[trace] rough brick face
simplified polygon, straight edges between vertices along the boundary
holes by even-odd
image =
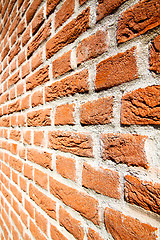
[[[107,51],[108,47],[108,35],[106,30],[106,32],[99,30],[101,31],[98,31],[93,35],[85,39],[78,45],[77,52],[77,63],[79,64],[83,62],[96,57],[99,55],[100,55],[106,51]]]
[[[49,86],[46,87],[45,92],[45,96],[46,102],[52,101],[60,97],[68,96],[69,95],[73,95],[76,93],[85,93],[89,91],[88,80],[87,82],[88,76],[88,71],[86,70],[84,70],[80,72],[75,74],[76,75],[69,76],[65,78],[60,81],[58,81]]]
[[[120,194],[119,190],[120,188],[119,179],[119,175],[117,172],[106,169],[100,168],[97,170],[88,164],[85,163],[83,166],[82,181],[82,185],[86,187],[94,190],[97,192],[107,196],[119,199],[120,198]]]
[[[159,93],[160,89],[160,85],[156,85],[158,86],[149,86],[143,89],[141,88],[130,93],[125,94],[122,99],[121,116],[121,123],[127,125],[135,124],[144,125],[150,124],[159,125],[160,123],[160,110],[159,112],[160,106],[159,108],[160,100]]]
[[[123,13],[122,14],[118,22],[117,37],[118,43],[120,43],[125,42],[146,32],[149,30],[154,28],[160,25],[160,4],[158,0],[149,0],[151,1],[145,0],[141,0],[136,4],[132,7],[128,9]]]
[[[154,183],[147,181],[143,181],[136,177],[130,176],[131,175],[126,175],[125,178],[126,181],[125,186],[125,197],[126,201],[132,204],[135,204],[147,210],[160,214],[159,204],[160,194],[160,184],[158,183]]]
[[[113,57],[107,58],[109,59],[104,60],[97,65],[97,71],[95,83],[95,87],[96,91],[100,91],[101,90],[110,88],[121,84],[127,82],[131,81],[137,78],[138,76],[135,54],[135,48],[133,48],[123,53],[120,53]]]
[[[66,152],[68,152],[81,156],[92,157],[93,155],[92,145],[92,141],[91,137],[85,134],[78,133],[72,132],[52,131],[54,132],[49,132],[48,139],[49,137],[49,145],[48,147]]]
[[[82,192],[80,192],[57,181],[52,178],[50,178],[50,183],[49,181],[50,189],[51,193],[56,197],[60,199],[67,205],[71,207],[75,210],[79,212],[80,212],[81,215],[95,223],[95,224],[99,224],[99,220],[98,211],[97,206],[98,208],[98,201],[93,198]],[[70,194],[70,197],[68,197],[68,194]]]
[[[160,35],[156,37],[150,46],[150,56],[149,60],[150,68],[151,71],[156,71],[154,72],[160,73]]]
[[[148,168],[148,164],[145,153],[144,146],[146,138],[146,136],[127,134],[114,134],[108,133],[110,134],[102,134],[102,139],[103,145],[102,156],[104,160],[111,160],[116,162],[117,163],[124,163],[128,165],[129,166],[141,166],[145,168]]]
[[[80,120],[81,124],[86,125],[87,125],[106,124],[111,122],[112,116],[112,115],[113,98],[109,97],[107,98],[101,98],[97,100],[90,102],[84,103],[86,104],[81,105],[80,110]]]
[[[55,114],[55,122],[54,120],[55,125],[66,125],[66,124],[70,125],[74,125],[74,115],[73,117],[74,111],[74,104],[66,104],[64,105],[63,105],[56,107]]]
[[[64,226],[75,238],[79,240],[83,240],[84,238],[84,232],[82,227],[81,226],[81,222],[73,218],[65,209],[60,206],[59,211],[59,219],[60,225]]]
[[[160,172],[159,168],[160,148],[159,126],[160,122],[160,87],[159,83],[160,63],[160,0],[23,0],[0,0],[0,157],[0,240],[68,240],[72,239],[85,240],[127,239],[148,240],[160,239],[159,209],[160,201]]]
[[[150,240],[152,239],[156,239],[157,236],[156,236],[155,232],[157,229],[147,224],[142,223],[136,219],[132,218],[133,217],[126,216],[120,212],[109,208],[106,208],[105,211],[105,225],[108,232],[112,235],[114,239],[118,239],[119,238],[124,240],[135,239],[146,239]]]
[[[89,8],[88,8],[82,12],[77,18],[73,20],[69,23],[52,38],[47,42],[46,47],[46,51],[47,59],[51,57],[55,53],[59,51],[62,48],[71,43],[80,35],[84,32],[86,31],[89,26]]]

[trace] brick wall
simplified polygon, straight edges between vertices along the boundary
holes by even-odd
[[[0,0],[0,162],[0,239],[11,240],[43,240],[47,239],[60,240],[89,240],[128,239],[147,240],[160,239],[160,85],[160,0],[44,0]]]

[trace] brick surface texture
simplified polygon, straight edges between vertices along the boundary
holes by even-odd
[[[159,133],[160,117],[160,0],[154,0],[12,0],[0,0],[0,240],[106,240],[110,239],[119,240],[160,240],[160,137]]]

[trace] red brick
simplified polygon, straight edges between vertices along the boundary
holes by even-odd
[[[39,91],[34,92],[31,97],[31,103],[32,107],[33,107],[43,104],[43,91],[41,90],[37,90]]]
[[[48,220],[40,213],[36,210],[35,213],[35,221],[37,226],[47,235],[47,230]]]
[[[34,111],[27,113],[27,124],[29,127],[33,126],[31,127],[42,126],[47,126],[51,125],[51,109],[49,109],[45,108],[47,109],[43,109],[35,111]]]
[[[44,8],[42,7],[38,12],[34,18],[32,22],[32,34],[35,34],[38,30],[44,21]]]
[[[114,11],[118,9],[118,7],[126,1],[127,0],[98,0],[99,3],[97,7],[97,21],[101,20],[104,17],[113,13],[114,13]]]
[[[128,175],[126,175],[125,178],[126,181],[125,186],[125,197],[126,201],[132,204],[135,204],[149,211],[155,212],[156,213],[160,215],[159,200],[160,202],[160,185],[158,182],[154,183],[147,181],[140,180],[139,178]]]
[[[43,49],[40,49],[31,59],[31,66],[33,72],[38,66],[40,66],[43,62]]]
[[[10,158],[9,165],[19,172],[22,172],[23,165],[22,161],[14,157],[10,156]]]
[[[22,82],[18,84],[17,85],[17,97],[23,94],[24,92],[25,84],[26,83]]]
[[[83,167],[82,180],[82,184],[84,187],[92,189],[99,193],[113,198],[120,199],[120,183],[119,176],[118,172],[107,169],[105,169],[101,167],[98,169],[96,169],[89,165],[85,163],[84,163]]]
[[[48,179],[47,174],[37,169],[34,169],[34,181],[43,188],[47,190],[48,183]]]
[[[28,215],[21,209],[20,213],[20,217],[22,221],[25,225],[27,228],[28,226]],[[17,240],[16,238],[15,240]]]
[[[23,33],[26,27],[26,22],[24,17],[19,24],[17,28],[17,33],[18,37]]]
[[[11,48],[17,40],[17,31],[15,31],[11,37]]]
[[[97,100],[92,101],[85,103],[80,106],[80,120],[81,124],[85,125],[89,125],[104,124],[110,123],[113,115],[113,97],[108,97],[104,98],[101,98]]]
[[[24,225],[22,225],[20,220],[19,219],[16,214],[15,215],[13,211],[11,211],[11,217],[14,223],[21,235],[23,235],[23,229],[24,231],[23,226]]]
[[[65,53],[60,57],[53,61],[52,65],[53,73],[53,77],[57,77],[64,74],[65,73],[71,70],[72,69],[71,66],[71,50],[69,51],[66,53]]]
[[[74,12],[75,2],[75,0],[66,0],[57,13],[56,12],[55,19],[55,29],[56,29],[60,26],[65,22],[66,22],[67,18],[68,20]]]
[[[1,76],[1,83],[5,81],[9,76],[9,66]],[[9,87],[9,86],[8,85],[8,87]]]
[[[45,23],[44,27],[39,29],[39,30],[36,34],[34,38],[32,40],[28,45],[27,52],[27,57],[29,58],[40,45],[41,44],[50,36],[51,32],[51,20],[47,20],[49,21]]]
[[[34,0],[27,11],[26,14],[27,26],[32,19],[37,10],[37,9],[42,2],[42,0]]]
[[[50,131],[48,136],[48,140],[49,142],[48,147],[65,152],[69,152],[80,156],[93,157],[92,140],[90,136],[85,134],[72,132],[58,131]]]
[[[62,201],[65,204],[69,206],[80,213],[83,216],[89,220],[91,220],[93,223],[98,225],[99,224],[98,205],[98,201],[94,199],[94,198],[83,192],[78,191],[59,182],[50,177],[49,184],[50,188],[50,192],[56,197]]]
[[[33,142],[34,140],[34,145],[40,146],[44,146],[45,142],[44,133],[44,131],[35,131],[34,134],[34,138]]]
[[[21,52],[20,52],[18,56],[18,66],[19,66],[24,62],[25,62],[26,59],[25,50]]]
[[[47,240],[46,236],[45,238],[44,236],[33,222],[34,221],[30,220],[30,230],[32,234],[36,240]]]
[[[19,176],[19,185],[21,189],[25,192],[27,192],[27,180],[21,176]]]
[[[88,0],[79,0],[79,4],[81,5],[87,1]]]
[[[26,163],[24,163],[24,176],[28,178],[29,179],[33,180],[33,167]]]
[[[18,188],[11,184],[10,185],[10,189],[12,193],[17,199],[21,204],[22,202],[22,194],[18,189]]]
[[[118,43],[126,42],[127,41],[142,34],[143,34],[149,30],[154,28],[160,25],[160,2],[157,0],[149,0],[151,1],[145,0],[141,0],[123,13],[121,15],[118,21],[117,38]]]
[[[49,81],[49,66],[47,65],[31,75],[31,76],[27,78],[26,83],[26,89],[27,91],[31,90],[36,87],[43,84],[44,83],[48,81]]]
[[[19,71],[16,72],[16,73],[12,75],[13,76],[9,78],[8,81],[8,87],[9,87],[16,83],[20,80]]]
[[[142,135],[128,134],[114,134],[110,133],[108,134],[102,134],[103,148],[102,152],[102,156],[104,160],[111,160],[116,162],[117,163],[123,163],[128,165],[129,166],[140,166],[146,168],[150,167],[147,161],[144,147],[145,143],[147,137]]]
[[[48,197],[37,189],[36,187],[31,184],[30,183],[29,190],[29,195],[32,200],[35,201],[36,204],[42,208],[40,209],[43,209],[51,218],[56,219],[56,202],[52,200],[52,199]]]
[[[25,63],[22,67],[22,73],[21,74],[22,78],[25,78],[30,72],[30,65],[29,61]]]
[[[7,44],[3,50],[1,54],[1,60],[2,62],[8,53],[10,49],[9,44],[8,42]]]
[[[61,105],[56,107],[55,111],[55,115],[54,124],[57,125],[74,125],[75,121],[74,120],[74,113],[75,105],[73,104],[64,104],[66,105]]]
[[[150,55],[149,60],[150,68],[148,68],[152,71],[155,71],[156,73],[160,73],[160,35],[158,35],[151,44],[150,47]]]
[[[160,123],[160,106],[159,108],[160,101],[160,97],[159,93],[160,89],[160,85],[154,86],[149,86],[145,88],[140,88],[124,95],[123,95],[122,99],[121,116],[121,123],[127,125],[135,124],[140,125],[149,125],[147,124],[159,125]]]
[[[108,208],[106,208],[105,211],[105,225],[108,232],[112,235],[114,239],[118,239],[127,240],[133,239],[152,240],[156,239],[157,235],[156,237],[155,231],[158,229],[147,224],[142,223],[138,220],[131,217],[125,215],[118,211]]]
[[[26,144],[31,144],[31,131],[27,130],[29,131],[24,131],[23,134],[23,143]]]
[[[52,101],[60,97],[64,97],[69,95],[73,95],[76,93],[86,93],[89,91],[88,78],[88,71],[86,70],[84,70],[80,72],[73,75],[69,76],[65,78],[60,81],[55,82],[51,85],[46,87],[45,90],[45,98],[46,102]]]
[[[10,139],[12,139],[16,141],[20,141],[21,139],[21,131],[13,129],[13,130],[10,131]]]
[[[15,56],[19,53],[21,49],[20,46],[20,41],[18,41],[12,48],[10,51],[9,56],[8,60],[9,58],[9,64]]]
[[[23,97],[21,97],[21,110],[24,110],[29,108],[30,106],[30,101],[29,103],[30,95],[29,94]]]
[[[59,155],[57,155],[56,160],[56,168],[57,172],[63,176],[65,178],[71,179],[71,180],[75,181],[76,179],[76,162],[75,160],[71,158],[67,158]]]
[[[77,51],[77,63],[79,64],[83,62],[91,59],[96,57],[100,55],[106,51],[108,50],[108,36],[107,31],[98,30],[95,34],[94,34],[90,36],[89,37],[84,39],[78,44]]]
[[[99,234],[90,228],[89,228],[87,236],[88,238],[88,240],[104,240]]]
[[[14,19],[10,27],[9,31],[9,35],[10,37],[18,25],[21,19],[20,14],[19,12]]]
[[[50,228],[50,230],[51,238],[55,240],[67,240],[67,239],[55,226],[51,225]]]
[[[28,147],[27,152],[27,159],[30,161],[42,166],[43,167],[47,168],[51,168],[52,159],[52,155],[50,153],[44,152],[41,151],[41,152],[35,149],[29,149]]]
[[[82,227],[81,226],[81,222],[72,217],[65,209],[60,206],[59,211],[59,221],[60,225],[66,228],[75,238],[79,240],[83,240],[84,238],[84,232]]]
[[[29,214],[31,218],[34,218],[35,216],[35,208],[34,208],[32,203],[26,199],[25,200],[25,208],[26,210]]]
[[[110,88],[121,84],[127,82],[131,81],[137,78],[138,78],[138,73],[135,55],[135,46],[131,49],[126,51],[127,52],[116,54],[118,55],[109,58],[100,62],[97,66],[97,70],[95,83],[95,87],[96,91],[100,91],[101,90]]]
[[[31,29],[29,25],[23,34],[22,37],[22,46],[24,47],[28,41],[29,41],[31,37],[30,35]]]
[[[60,1],[61,0],[47,0],[47,6],[46,11],[46,15],[48,15],[52,13],[57,5]]]
[[[10,62],[10,69],[11,73],[17,68],[16,64],[17,66],[17,59],[14,60],[14,62],[13,60],[11,64]]]
[[[54,55],[54,54],[67,45],[73,42],[84,32],[89,28],[89,13],[90,11],[88,7],[86,10],[85,10],[69,23],[65,26],[54,36],[46,43],[46,55],[47,59],[48,59]]]

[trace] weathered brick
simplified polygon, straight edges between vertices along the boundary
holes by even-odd
[[[27,130],[23,132],[23,143],[26,144],[31,144],[31,131]]]
[[[72,158],[68,158],[58,155],[57,154],[56,161],[56,168],[57,172],[63,176],[65,178],[71,179],[71,180],[75,181],[76,179],[76,161]]]
[[[36,202],[35,203],[43,209],[48,215],[54,219],[56,219],[56,202],[52,200],[52,199],[48,197],[37,189],[36,187],[31,184],[30,183],[29,190],[29,195],[32,200]]]
[[[75,105],[73,104],[66,104],[58,106],[57,106],[55,110],[55,115],[54,124],[57,125],[74,125],[75,121],[74,120],[74,111]]]
[[[20,66],[24,61],[25,63],[26,57],[25,50],[21,52],[20,52],[18,56],[18,66]]]
[[[44,21],[44,8],[42,7],[38,12],[34,18],[32,22],[32,34],[35,34],[38,30]]]
[[[37,226],[47,235],[47,229],[48,221],[41,213],[36,210],[35,213],[35,221]]]
[[[54,10],[57,5],[60,1],[61,0],[47,0],[46,14],[47,15],[51,14]]]
[[[17,33],[18,37],[23,33],[26,27],[26,22],[24,17],[19,24],[17,28]]]
[[[127,41],[142,34],[143,34],[149,30],[154,28],[160,25],[160,2],[157,0],[142,0],[125,11],[120,17],[118,21],[117,38],[118,43],[126,42]]]
[[[67,239],[55,226],[51,225],[50,228],[50,230],[51,238],[55,240],[67,240]]]
[[[9,87],[16,83],[20,80],[19,71],[16,72],[16,73],[12,75],[13,76],[9,78],[8,81],[8,87]]]
[[[28,60],[22,67],[22,69],[21,73],[22,79],[26,77],[30,72],[30,64]]]
[[[31,66],[33,72],[38,66],[40,66],[43,62],[43,49],[40,49],[31,59]]]
[[[8,60],[9,58],[9,64],[15,56],[19,53],[21,49],[20,46],[20,41],[18,41],[12,48],[10,51],[9,56]]]
[[[75,238],[79,240],[83,240],[84,238],[84,232],[82,227],[81,226],[81,222],[72,217],[65,209],[60,206],[59,211],[59,221],[60,225],[61,225],[67,229],[67,231],[69,231]]]
[[[35,168],[34,171],[34,181],[43,188],[47,190],[48,183],[48,179],[47,174]]]
[[[114,239],[118,239],[127,240],[133,239],[152,240],[156,239],[157,235],[156,237],[155,231],[158,229],[147,224],[141,223],[140,221],[131,217],[125,215],[118,211],[114,210],[110,208],[106,208],[105,211],[105,225],[108,232],[112,235]]]
[[[29,25],[23,34],[22,37],[22,46],[24,47],[27,42],[28,42],[31,37],[30,35],[31,29]]]
[[[104,240],[98,233],[93,230],[94,229],[89,228],[87,235],[88,239],[89,240]]]
[[[53,195],[59,199],[64,203],[80,213],[83,216],[89,220],[91,220],[93,223],[98,225],[99,224],[98,205],[98,201],[94,199],[94,198],[83,192],[78,191],[59,182],[50,177],[49,180],[50,191]]]
[[[118,7],[126,1],[127,0],[98,0],[98,4],[99,3],[97,7],[97,21],[101,20],[104,17],[108,15],[113,13],[116,9],[117,10]]]
[[[86,10],[85,10],[69,23],[53,37],[46,43],[46,55],[47,59],[48,59],[54,55],[54,54],[67,45],[71,43],[76,39],[84,32],[89,28],[89,13],[90,11],[88,7]]]
[[[35,92],[34,92],[31,97],[31,104],[33,107],[43,104],[43,91],[39,90]]]
[[[3,50],[1,54],[1,60],[2,62],[8,53],[10,49],[9,44],[8,42],[7,44]]]
[[[150,55],[149,60],[150,68],[148,68],[152,71],[155,71],[156,73],[160,73],[160,35],[158,35],[151,44],[150,47]]]
[[[160,89],[160,85],[156,85],[154,86],[149,86],[145,88],[140,88],[124,95],[123,95],[122,99],[121,114],[121,123],[127,125],[136,124],[141,125],[145,125],[149,124],[158,125],[160,124],[160,105],[159,107],[160,101],[160,94],[159,96]]]
[[[58,131],[50,131],[48,135],[48,140],[49,142],[48,147],[65,152],[69,152],[80,156],[93,157],[92,140],[90,136],[85,134],[72,132]]]
[[[70,18],[74,11],[75,4],[75,0],[66,0],[57,13],[56,12],[55,19],[55,29],[56,29],[63,24],[66,20]]]
[[[34,139],[33,140],[35,145],[40,146],[44,146],[45,142],[44,133],[44,131],[35,131],[34,134]]]
[[[27,113],[27,125],[30,126],[34,127],[39,126],[47,126],[51,125],[51,109],[43,109],[35,111],[34,111]]]
[[[86,70],[84,70],[80,72],[73,75],[69,76],[65,78],[60,81],[55,82],[51,85],[46,87],[45,90],[45,98],[46,102],[52,101],[60,97],[68,96],[69,95],[73,95],[76,93],[86,93],[89,91],[88,78],[88,71]]]
[[[13,130],[10,131],[10,136],[8,136],[12,139],[16,141],[20,141],[21,137],[21,131],[13,129]]]
[[[39,30],[36,34],[32,40],[28,45],[27,50],[27,57],[29,58],[33,53],[40,45],[41,44],[50,36],[51,32],[51,20],[47,20],[49,21],[45,23],[44,27],[43,27],[40,29]]]
[[[84,163],[83,167],[82,180],[82,184],[84,187],[92,189],[99,193],[113,198],[120,199],[120,181],[118,172],[107,169],[105,169],[101,167],[98,169],[93,168],[91,165]]]
[[[120,53],[114,56],[100,62],[97,66],[97,70],[95,83],[95,87],[96,91],[100,91],[101,90],[110,88],[121,84],[127,82],[131,81],[137,78],[138,78],[138,73],[136,61],[135,52],[135,47],[133,47],[133,48],[123,53]]]
[[[43,84],[44,83],[48,81],[49,81],[49,66],[47,65],[36,72],[29,77],[27,78],[26,83],[26,89],[27,91],[31,90],[36,87]]]
[[[71,51],[67,51],[69,52],[65,53],[60,57],[53,61],[52,65],[53,73],[53,77],[57,77],[64,74],[65,73],[71,70],[72,70],[71,65]]]
[[[47,238],[42,234],[38,228],[30,218],[30,230],[35,239],[40,240],[47,240]]]
[[[142,135],[128,134],[115,134],[110,133],[106,134],[102,134],[102,139],[103,145],[102,156],[104,160],[111,160],[116,162],[117,163],[123,163],[128,165],[129,166],[140,166],[146,168],[150,167],[149,166],[149,165],[146,158],[145,149],[144,147],[147,137]]]
[[[159,200],[160,202],[160,184],[158,183],[159,182],[153,183],[149,181],[145,181],[141,180],[138,178],[130,175],[126,175],[125,178],[126,181],[125,186],[125,197],[126,201],[132,204],[135,204],[149,211],[150,211],[154,212],[160,215]]]
[[[77,51],[77,63],[79,64],[83,62],[91,59],[96,57],[100,55],[106,51],[108,50],[108,36],[107,31],[98,30],[95,34],[94,34],[90,36],[89,37],[84,39],[78,44]]]
[[[26,13],[26,17],[27,23],[28,25],[29,23],[32,19],[37,10],[37,9],[42,2],[42,0],[34,0],[30,6]]]
[[[86,125],[87,125],[106,124],[111,122],[112,117],[113,113],[113,97],[108,97],[104,98],[101,98],[97,100],[92,101],[85,103],[80,106],[80,120],[81,124]]]
[[[49,168],[51,169],[52,157],[53,156],[49,153],[41,151],[39,151],[36,149],[30,148],[32,149],[28,148],[27,151],[27,159],[30,161],[42,166],[42,167]]]

